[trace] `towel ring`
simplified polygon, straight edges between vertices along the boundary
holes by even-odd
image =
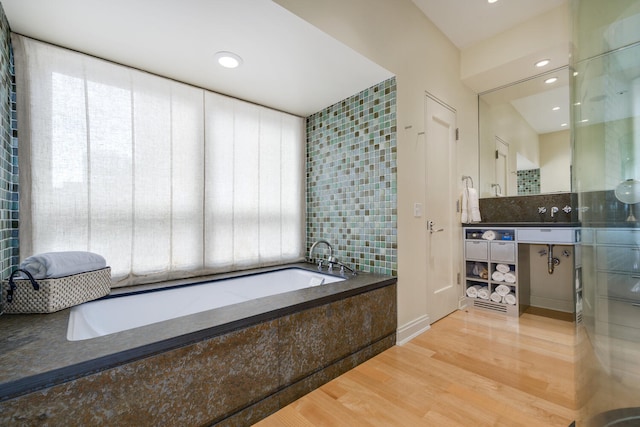
[[[466,188],[469,188],[469,180],[471,183],[471,188],[473,188],[474,187],[473,180],[471,176],[467,176],[465,175],[461,177],[463,182],[464,180]]]

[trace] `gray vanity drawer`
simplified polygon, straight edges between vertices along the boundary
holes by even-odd
[[[612,273],[598,272],[598,294],[604,297],[624,299],[640,302],[640,275],[620,274]]]
[[[516,248],[514,242],[492,241],[490,244],[490,251],[492,261],[500,261],[510,263],[515,263],[516,255]]]
[[[636,245],[640,246],[640,231],[634,230],[596,230],[596,240],[598,244],[609,244],[632,245]]]
[[[598,270],[609,270],[636,273],[640,273],[640,248],[634,247],[602,246],[598,246],[596,249],[596,265]]]
[[[597,320],[611,324],[612,324],[635,328],[640,328],[640,304],[635,303],[611,300],[601,297],[597,297],[596,306]]]
[[[575,228],[519,228],[517,231],[517,241],[521,243],[544,243],[548,244],[565,243],[571,244],[577,241]]]
[[[482,260],[488,260],[488,241],[465,241],[465,257],[469,259]]]

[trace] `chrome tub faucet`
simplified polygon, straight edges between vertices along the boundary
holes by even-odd
[[[331,245],[327,240],[321,239],[313,243],[309,251],[309,255],[308,257],[310,262],[314,263],[313,253],[315,249],[318,244],[325,244],[329,249],[329,261],[330,263],[333,258],[334,260],[333,253],[333,249]],[[318,267],[320,270],[322,267],[323,262],[322,258],[319,262]]]
[[[344,276],[346,268],[353,276],[357,275],[356,271],[340,262],[339,262],[337,258],[333,256],[333,249],[331,245],[327,240],[322,239],[313,243],[309,251],[308,259],[310,263],[315,263],[316,261],[313,257],[314,250],[318,244],[325,244],[329,249],[329,255],[326,260],[327,264],[327,270],[329,273],[333,272],[334,265],[340,267],[340,275]],[[318,270],[321,271],[325,260],[321,259],[318,262]]]

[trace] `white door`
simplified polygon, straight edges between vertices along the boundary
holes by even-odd
[[[460,243],[458,214],[456,210],[458,195],[456,176],[456,115],[455,111],[427,95],[425,124],[426,138],[426,205],[425,209],[427,224],[427,307],[430,320],[435,321],[456,310],[461,293],[461,287],[457,283],[458,266],[460,262]]]
[[[509,194],[508,190],[509,164],[509,144],[505,141],[496,136],[495,138],[496,152],[496,162],[495,166],[496,180],[495,184],[499,186],[492,188],[492,194],[496,195],[500,194],[505,196]]]

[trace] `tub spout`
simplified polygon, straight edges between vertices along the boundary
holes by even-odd
[[[337,265],[340,266],[340,274],[341,276],[345,276],[345,269],[349,271],[353,276],[357,276],[357,272],[353,269],[339,262],[336,262]]]

